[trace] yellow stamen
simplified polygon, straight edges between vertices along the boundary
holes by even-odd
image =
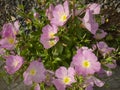
[[[31,69],[30,71],[30,75],[34,76],[36,74],[36,70],[35,69]]]
[[[85,60],[82,62],[82,66],[85,68],[89,68],[90,66],[90,62],[87,60]]]
[[[61,15],[60,21],[64,22],[65,21],[67,20],[67,16],[68,15],[65,14]]]
[[[17,60],[13,62],[13,66],[16,67],[17,66],[19,62]]]
[[[54,33],[52,32],[49,34],[50,38],[54,38]]]
[[[10,44],[14,44],[14,39],[10,37],[11,38],[8,38],[9,45]]]
[[[69,84],[71,80],[68,76],[63,78],[63,83],[68,84]]]
[[[55,41],[54,40],[50,40],[49,42],[50,46],[51,46],[55,45]]]
[[[109,21],[109,19],[106,19],[107,24]]]

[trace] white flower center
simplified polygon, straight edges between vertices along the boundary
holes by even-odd
[[[19,64],[18,60],[17,60],[13,62],[13,66],[15,67]]]

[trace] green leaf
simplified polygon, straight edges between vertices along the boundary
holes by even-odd
[[[57,57],[57,59],[56,57],[52,63],[54,64],[57,63],[61,61],[61,58]]]

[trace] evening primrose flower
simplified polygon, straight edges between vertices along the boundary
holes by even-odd
[[[93,88],[94,84],[99,87],[102,87],[105,83],[97,78],[93,76],[90,76],[86,77],[86,78],[84,83],[86,87],[85,90],[93,90]]]
[[[99,14],[100,12],[100,5],[96,3],[92,3],[94,4],[89,4],[88,7],[92,12],[92,14]]]
[[[99,31],[94,35],[94,38],[99,40],[104,38],[107,34],[105,31],[100,29],[101,30],[97,30]]]
[[[55,34],[57,34],[58,28],[54,25],[45,25],[47,26],[43,27],[42,32],[43,32],[40,38],[40,41],[43,45],[45,49],[48,49],[55,45],[59,40],[59,36],[58,38]]]
[[[17,56],[11,55],[7,57],[5,57],[6,61],[6,63],[5,67],[6,71],[10,74],[14,74],[17,70],[19,70],[23,63],[23,58],[22,57],[17,55],[15,55]]]
[[[106,70],[102,68],[101,68],[99,72],[97,72],[97,74],[100,78],[108,76],[111,76],[113,74],[112,71],[111,69],[110,71],[110,67],[108,70]]]
[[[107,76],[105,75],[110,76],[112,75],[112,70],[110,69],[115,69],[117,65],[116,62],[116,60],[111,60],[113,61],[103,65],[107,66],[105,67],[109,69],[104,70],[106,69],[101,68],[99,72],[97,72],[100,77]]]
[[[38,12],[34,12],[33,17],[34,15],[34,18],[38,19],[40,15],[39,14]]]
[[[36,84],[34,88],[34,90],[40,90],[40,85],[38,84]]]
[[[13,24],[11,23],[4,24],[1,32],[2,38],[13,36],[14,36],[18,33],[20,25],[19,26],[19,21],[15,21]]]
[[[104,56],[111,53],[111,52],[115,50],[114,48],[108,47],[108,46],[105,42],[101,41],[97,43],[97,45],[98,49],[103,56]]]
[[[16,37],[12,36],[8,37],[6,37],[0,40],[1,49],[2,48],[4,48],[10,50],[14,48],[15,46],[16,41]]]
[[[64,67],[60,67],[60,68],[56,70],[55,75],[57,78],[58,79],[54,79],[53,82],[53,83],[57,89],[58,90],[65,90],[65,89],[67,85],[71,85],[72,83],[76,82],[74,78],[75,72],[75,70],[71,67],[68,68],[68,70]]]
[[[69,17],[69,8],[68,1],[65,1],[63,5],[59,4],[56,6],[55,7],[52,12],[53,18],[51,20],[51,24],[53,24],[57,26],[63,26]]]
[[[17,22],[14,22],[14,24],[10,23],[5,24],[4,23],[3,28],[1,32],[2,39],[0,40],[0,44],[2,48],[5,48],[9,50],[13,49],[15,45],[16,41],[16,34],[18,33],[19,29],[19,21],[15,21]]]
[[[1,47],[0,48],[0,55],[4,55],[5,53],[5,49]]]
[[[23,74],[24,79],[24,83],[27,85],[31,85],[33,82],[38,83],[39,83],[45,80],[45,69],[42,63],[38,61],[32,61],[27,69]]]
[[[94,35],[95,35],[97,30],[98,30],[98,22],[97,24],[94,18],[91,10],[89,9],[87,9],[85,15],[83,19],[83,25]]]
[[[14,36],[14,28],[12,23],[6,23],[8,24],[4,24],[2,29],[1,34],[2,38],[4,38],[10,36]]]
[[[50,21],[53,17],[52,11],[54,10],[54,5],[53,7],[52,3],[46,11],[46,16],[47,16]]]
[[[14,34],[17,35],[19,31],[20,25],[19,21],[18,20],[13,23],[14,29]]]
[[[52,82],[54,78],[54,72],[49,70],[46,70],[45,75],[46,77],[44,83],[45,81],[45,84],[49,86],[53,84]]]
[[[73,59],[71,63],[71,66],[75,68],[76,72],[80,75],[84,75],[85,76],[89,74],[94,74],[94,73],[99,71],[101,67],[101,64],[96,60],[98,60],[94,53],[93,54],[92,50],[84,47],[84,48],[79,49],[78,48],[77,53],[73,58]]]
[[[117,66],[116,60],[112,60],[112,62],[104,65],[111,69],[115,69]]]

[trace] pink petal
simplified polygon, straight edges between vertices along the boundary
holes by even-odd
[[[65,90],[65,87],[67,87],[63,84],[62,83],[59,79],[55,79],[54,78],[53,83],[57,89],[58,90]]]
[[[68,17],[69,13],[69,2],[66,0],[63,5],[64,7],[65,12]]]
[[[93,86],[90,85],[86,87],[85,90],[93,90]]]
[[[34,90],[40,90],[40,88],[39,84],[36,84],[35,88],[34,86]]]
[[[89,6],[90,11],[91,10],[93,14],[99,14],[100,12],[100,5],[96,3],[91,4]]]
[[[23,74],[24,80],[24,84],[28,85],[32,85],[32,81],[31,78],[28,73],[24,72]]]
[[[56,77],[61,78],[61,79],[65,77],[63,76],[67,76],[67,69],[66,68],[62,66],[63,67],[59,67],[61,68],[57,69],[55,73]]]
[[[93,77],[94,82],[98,87],[102,87],[104,84],[105,83],[95,77]]]

